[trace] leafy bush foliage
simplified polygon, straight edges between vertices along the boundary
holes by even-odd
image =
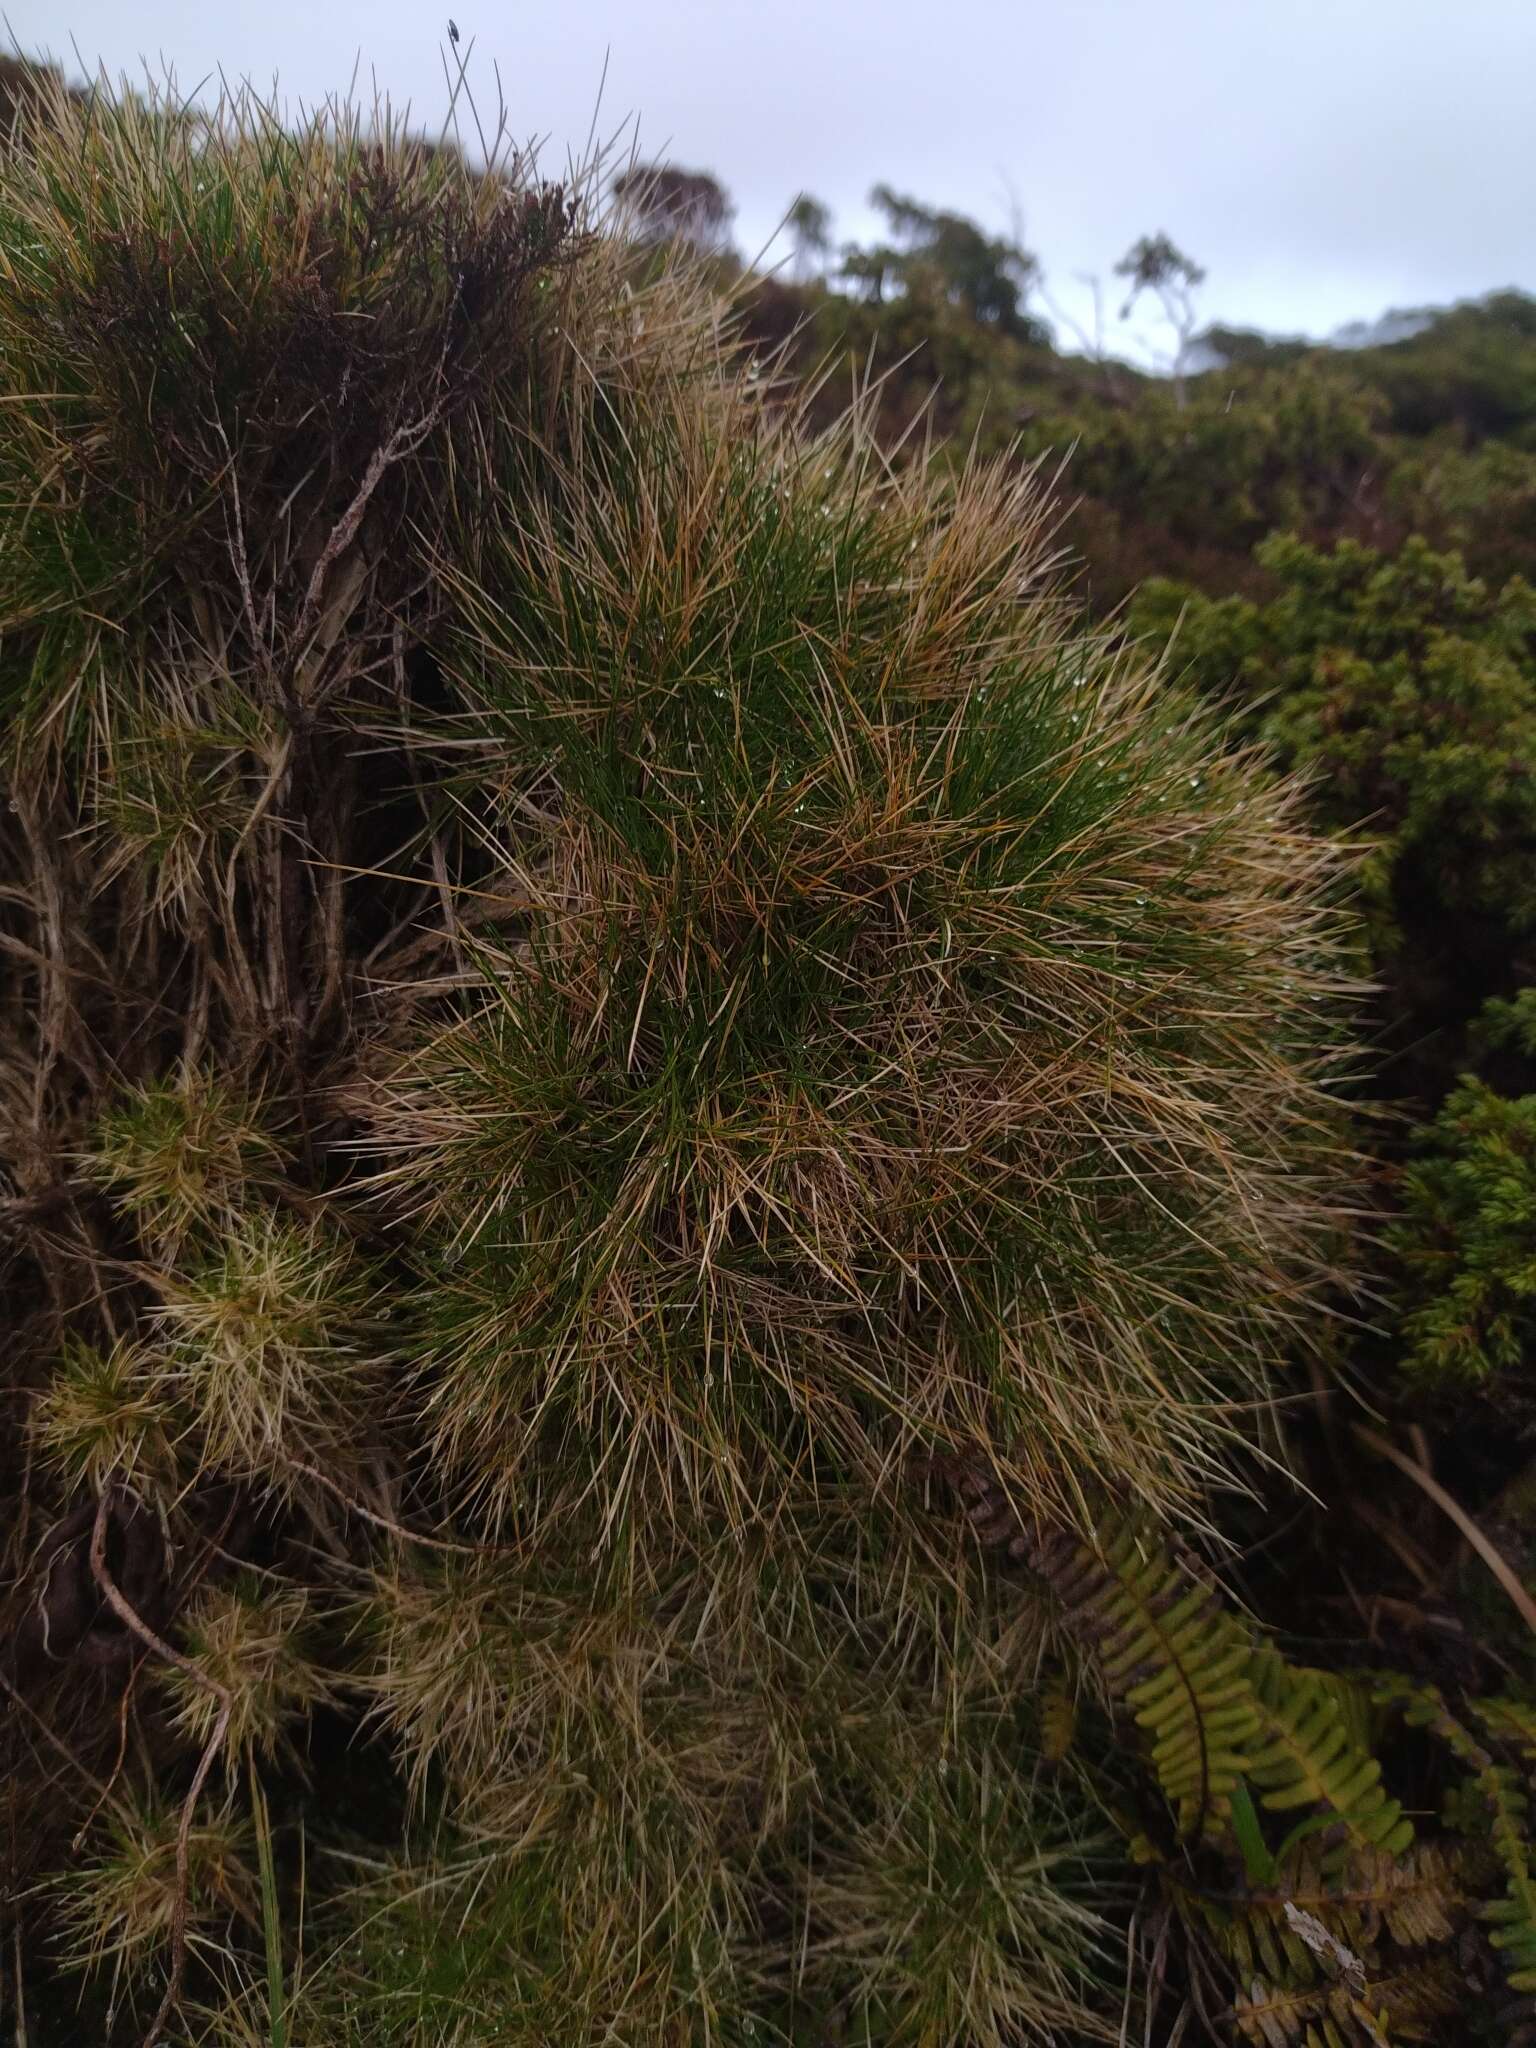
[[[1389,1073],[1423,1118],[1409,1140],[1370,1138],[1387,1156],[1393,1209],[1385,1230],[1391,1327],[1402,1368],[1424,1389],[1499,1385],[1518,1404],[1532,1337],[1533,1116],[1536,1044],[1528,988],[1536,914],[1536,594],[1518,577],[1496,592],[1418,539],[1387,558],[1348,542],[1327,553],[1279,536],[1258,551],[1282,591],[1270,603],[1208,599],[1168,583],[1149,585],[1133,606],[1132,624],[1157,642],[1171,637],[1173,665],[1201,693],[1234,705],[1245,727],[1290,767],[1312,777],[1312,813],[1330,826],[1353,831],[1370,849],[1361,872],[1373,971],[1384,982],[1383,1035],[1398,1054]]]
[[[1259,549],[1258,560],[1282,585],[1272,603],[1210,599],[1164,584],[1149,585],[1132,609],[1132,626],[1159,639],[1176,626],[1173,663],[1203,693],[1234,702],[1248,729],[1313,781],[1312,812],[1323,824],[1358,833],[1372,849],[1363,873],[1375,967],[1391,980],[1394,1029],[1407,1041],[1442,1032],[1442,1059],[1462,1056],[1466,1029],[1485,1000],[1507,997],[1521,981],[1536,917],[1536,787],[1529,772],[1536,745],[1536,594],[1518,578],[1496,593],[1420,540],[1385,558],[1348,542],[1327,553],[1279,536]]]
[[[1398,1217],[1388,1237],[1405,1274],[1404,1363],[1409,1371],[1435,1382],[1475,1382],[1499,1375],[1520,1377],[1536,1332],[1536,1097],[1502,1093],[1473,1071],[1461,1077],[1432,1121],[1417,1134],[1416,1156],[1403,1176]],[[1525,990],[1514,1002],[1489,1004],[1476,1038],[1485,1055],[1512,1048],[1527,1057],[1536,1049],[1536,992]]]

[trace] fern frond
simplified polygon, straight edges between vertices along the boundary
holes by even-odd
[[[1516,1751],[1527,1763],[1536,1765],[1536,1704],[1502,1697],[1473,1701],[1471,1709],[1486,1731],[1497,1740]]]
[[[1355,1742],[1340,1695],[1340,1684],[1330,1674],[1290,1665],[1276,1650],[1265,1644],[1251,1653],[1248,1673],[1265,1742],[1249,1759],[1247,1773],[1270,1811],[1282,1812],[1309,1806],[1318,1809],[1318,1821],[1334,1816],[1329,1832],[1339,1838],[1329,1864],[1338,1869],[1352,1851],[1400,1853],[1410,1845],[1414,1832],[1399,1803],[1382,1788],[1380,1763]]]
[[[1486,1815],[1489,1842],[1505,1878],[1505,1895],[1481,1908],[1481,1916],[1493,1929],[1489,1940],[1502,1952],[1507,1982],[1520,1993],[1536,1992],[1536,1886],[1527,1816],[1530,1801],[1517,1768],[1501,1762],[1449,1708],[1438,1688],[1387,1677],[1378,1686],[1378,1698],[1400,1705],[1409,1724],[1430,1732],[1468,1772],[1471,1788]],[[1502,1702],[1473,1708],[1495,1739],[1513,1728],[1516,1741],[1524,1749],[1524,1712],[1514,1703]]]
[[[1290,1663],[1272,1643],[1224,1608],[1217,1588],[1176,1557],[1157,1533],[1118,1517],[1092,1543],[1063,1533],[1024,1532],[1023,1553],[1060,1597],[1069,1629],[1093,1655],[1108,1691],[1141,1728],[1157,1783],[1175,1812],[1181,1835],[1224,1853],[1232,1879],[1227,1895],[1188,1884],[1166,1864],[1163,1877],[1187,1926],[1210,1945],[1238,1988],[1232,2019],[1238,2038],[1273,2048],[1359,2048],[1359,2044],[1427,2040],[1456,2001],[1448,1958],[1435,1950],[1455,1935],[1467,1904],[1464,1861],[1437,1848],[1413,1848],[1413,1830],[1368,1748],[1370,1694],[1346,1678]],[[1260,1810],[1297,1819],[1277,1851],[1264,1841]]]
[[[1363,1992],[1342,1981],[1304,1990],[1271,1987],[1258,1977],[1234,2000],[1233,2021],[1239,2038],[1266,2048],[1374,2048],[1385,2048],[1385,2044],[1430,2041],[1459,2003],[1458,1980],[1448,1959],[1439,1958],[1372,1979]]]
[[[1335,1909],[1342,1905],[1380,1917],[1392,1941],[1407,1949],[1452,1941],[1465,1921],[1472,1894],[1466,1853],[1435,1843],[1415,1843],[1405,1854],[1382,1850],[1352,1859],[1345,1887],[1333,1894]]]
[[[1127,1522],[1112,1528],[1098,1551],[1072,1537],[1052,1536],[1035,1546],[1033,1563],[1057,1592],[1073,1631],[1095,1649],[1102,1677],[1143,1730],[1154,1771],[1185,1835],[1198,1836],[1229,1817],[1232,1794],[1261,1732],[1257,1704],[1246,1672],[1252,1651],[1244,1631],[1221,1607],[1214,1587],[1193,1579],[1161,1546]]]
[[[1106,1527],[1097,1547],[1061,1533],[1032,1539],[1027,1554],[1061,1599],[1070,1628],[1096,1655],[1102,1678],[1144,1731],[1154,1771],[1185,1836],[1226,1841],[1239,1782],[1252,1785],[1263,1808],[1276,1813],[1304,1813],[1301,1831],[1328,1834],[1330,1868],[1340,1869],[1352,1854],[1401,1853],[1412,1841],[1413,1827],[1381,1784],[1380,1766],[1356,1737],[1365,1706],[1341,1679],[1291,1664],[1223,1608],[1217,1589],[1178,1561],[1160,1538],[1126,1519]],[[1295,1828],[1281,1855],[1301,1836]]]
[[[1260,1976],[1315,1979],[1316,1952],[1298,1933],[1298,1915],[1318,1923],[1347,1948],[1366,1955],[1385,1937],[1400,1948],[1421,1949],[1452,1940],[1463,1922],[1469,1901],[1464,1857],[1435,1844],[1416,1844],[1403,1855],[1380,1849],[1357,1852],[1341,1876],[1333,1874],[1332,1859],[1313,1844],[1304,1844],[1288,1859],[1282,1883],[1269,1893],[1244,1895],[1231,1913],[1218,1916],[1207,1901],[1206,1921],[1241,1979]]]

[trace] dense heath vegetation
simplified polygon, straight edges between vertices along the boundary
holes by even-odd
[[[1022,2048],[1027,2045],[1536,2041],[1536,1400],[1536,302],[1505,292],[1350,352],[1197,327],[1200,269],[1160,233],[1133,245],[1116,288],[1168,316],[1171,375],[1053,346],[1039,268],[1019,242],[882,186],[887,242],[834,252],[826,210],[802,196],[784,274],[744,276],[708,174],[592,164],[561,186],[497,143],[488,169],[337,108],[295,133],[246,92],[205,113],[0,65],[0,2010],[18,2042],[298,2048]]]

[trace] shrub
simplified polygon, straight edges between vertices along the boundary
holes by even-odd
[[[1418,1131],[1414,1157],[1403,1174],[1399,1214],[1388,1236],[1400,1266],[1405,1369],[1423,1382],[1453,1387],[1501,1379],[1518,1402],[1522,1371],[1536,1333],[1536,1262],[1532,1250],[1536,1213],[1536,1094],[1505,1094],[1474,1070],[1463,1073],[1433,1120]],[[1512,1053],[1527,1060],[1536,1052],[1536,991],[1524,990],[1514,1001],[1489,1003],[1473,1040],[1483,1058]]]
[[[1476,1380],[1520,1368],[1536,1330],[1536,1262],[1531,1249],[1536,1219],[1536,1096],[1508,1098],[1471,1074],[1461,1080],[1419,1142],[1418,1155],[1403,1179],[1403,1213],[1391,1236],[1408,1274],[1410,1306],[1404,1320],[1407,1370],[1442,1379]]]
[[[1319,826],[1356,833],[1370,850],[1361,872],[1375,969],[1390,985],[1389,1028],[1396,1043],[1413,1049],[1416,1089],[1435,1097],[1463,1056],[1466,1030],[1485,1000],[1509,996],[1524,978],[1536,921],[1536,787],[1529,770],[1536,744],[1536,593],[1517,578],[1496,592],[1418,540],[1388,558],[1349,542],[1325,553],[1280,535],[1258,549],[1258,559],[1280,582],[1280,595],[1263,607],[1239,598],[1213,602],[1166,584],[1150,585],[1133,607],[1132,624],[1156,642],[1176,626],[1176,667],[1201,694],[1233,706],[1245,727],[1311,782],[1310,814]]]
[[[258,1997],[331,2039],[785,2042],[856,2022],[873,2045],[1113,2037],[1121,2024],[1093,1799],[1071,1773],[1044,1784],[1028,1705],[1049,1625],[926,1489],[937,1457],[975,1460],[1016,1517],[1089,1524],[1105,1492],[1190,1523],[1253,1469],[1281,1364],[1334,1282],[1349,1181],[1331,1095],[1346,1061],[1337,856],[1298,824],[1299,795],[1199,705],[1077,623],[1052,589],[1049,526],[1033,472],[885,470],[861,412],[818,436],[744,353],[682,256],[635,260],[568,194],[319,121],[295,137],[244,98],[204,126],[172,106],[66,105],[0,174],[0,475],[0,707],[11,807],[0,816],[0,938],[20,966],[0,1007],[7,1353],[8,1579],[46,1638],[9,1679],[81,1772],[80,1799],[28,1833],[29,1853],[62,1864],[130,1715],[135,1806],[115,1797],[70,1881],[84,1951],[116,1954],[156,2036],[179,1999],[231,2039]],[[386,1761],[390,1795],[305,1805],[305,1733],[334,1757],[360,1731]],[[333,1944],[329,1968],[292,1978],[297,1816],[365,1865],[306,1856],[304,1928]],[[258,1884],[191,1881],[248,1807]],[[70,1646],[90,1646],[94,1678],[59,1699]]]

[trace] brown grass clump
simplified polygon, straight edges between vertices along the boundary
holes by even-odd
[[[760,421],[743,378],[723,416],[684,379],[647,391],[622,439],[579,419],[581,485],[499,534],[464,588],[459,680],[500,796],[504,856],[523,915],[514,949],[493,941],[474,956],[482,992],[424,1028],[361,1104],[379,1192],[430,1253],[420,1380],[435,1444],[499,1525],[578,1509],[633,1533],[686,1507],[738,1526],[763,1518],[826,1457],[881,1489],[915,1451],[982,1450],[1032,1510],[1083,1513],[1096,1486],[1144,1495],[1158,1509],[1196,1502],[1261,1416],[1273,1361],[1327,1274],[1318,1257],[1337,1212],[1325,1010],[1337,993],[1325,890],[1333,856],[1296,826],[1293,795],[1213,737],[1158,681],[1075,634],[1049,595],[1037,481],[970,474],[952,504],[922,480],[898,490],[874,472],[857,427],[810,447]]]
[[[1276,1376],[1329,1288],[1345,1180],[1333,1113],[1343,978],[1333,854],[1299,829],[1294,793],[1148,672],[1082,632],[1057,594],[1041,478],[881,467],[860,414],[813,438],[689,266],[625,247],[594,212],[589,176],[555,189],[509,158],[487,176],[336,112],[294,136],[245,96],[216,114],[100,96],[65,101],[0,164],[0,736],[0,1308],[9,1318],[2,1382],[11,1885],[51,1869],[76,1959],[113,1960],[117,2023],[161,2039],[487,2042],[1003,2044],[1116,2036],[1119,1896],[1088,1787],[1043,1757],[1032,1702],[1050,1628],[925,1489],[936,1460],[975,1460],[1018,1516],[1087,1520],[1107,1492],[1188,1522],[1261,1451]]]

